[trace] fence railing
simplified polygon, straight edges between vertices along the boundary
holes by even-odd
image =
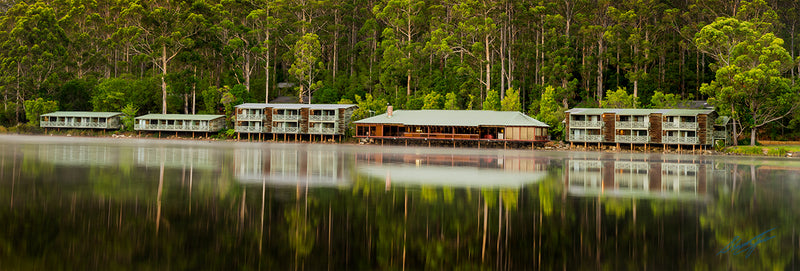
[[[298,115],[282,115],[276,114],[272,116],[273,121],[274,120],[299,120],[300,116]]]
[[[337,119],[335,115],[310,115],[309,118],[310,121],[334,121]]]
[[[600,135],[570,135],[570,141],[589,142],[601,142],[604,136]]]
[[[620,122],[615,122],[615,128],[618,129],[632,129],[641,128],[645,129],[650,127],[650,122],[642,122],[626,121],[622,121]]]
[[[76,128],[116,128],[111,125],[115,125],[118,123],[114,123],[104,122],[103,123],[97,122],[76,122],[54,121],[43,121],[39,124],[43,127],[53,127]]]
[[[252,121],[253,120],[264,120],[265,116],[263,115],[257,114],[259,115],[253,114],[239,114],[235,116],[237,120],[241,120],[243,121],[248,120]]]
[[[650,136],[643,136],[623,135],[617,135],[615,139],[616,139],[616,142],[625,143],[648,143],[650,138],[648,137]]]
[[[698,128],[697,122],[677,122],[679,123],[671,122],[663,122],[662,125],[662,129],[697,129],[697,126]]]
[[[272,127],[271,133],[297,133],[299,132],[299,128],[297,127]]]
[[[604,124],[602,121],[579,121],[571,120],[570,123],[570,127],[577,128],[602,128]]]
[[[670,136],[665,136],[662,138],[662,142],[665,143],[687,144],[699,144],[699,138],[697,137],[690,137]]]
[[[324,127],[326,128],[320,127],[311,127],[313,128],[309,128],[309,133],[316,134],[335,134],[336,132],[336,128],[332,128]]]
[[[263,131],[263,127],[261,126],[236,126],[235,129],[236,132],[248,132],[253,133],[251,132],[259,133]]]

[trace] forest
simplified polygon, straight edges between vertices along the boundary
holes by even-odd
[[[262,102],[289,95],[304,103],[357,103],[360,107],[360,117],[384,111],[388,103],[399,109],[519,110],[550,124],[556,139],[562,130],[563,110],[574,107],[678,108],[692,101],[706,101],[737,124],[734,132],[745,141],[755,139],[788,140],[800,138],[798,45],[794,38],[800,31],[800,3],[793,0],[544,0],[522,1],[494,0],[207,0],[185,1],[126,0],[108,1],[73,0],[22,1],[0,0],[0,90],[4,104],[0,109],[0,126],[34,123],[38,114],[55,110],[122,111],[131,116],[152,113],[230,113],[231,106],[244,102]]]

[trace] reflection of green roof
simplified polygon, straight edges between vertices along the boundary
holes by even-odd
[[[549,125],[516,111],[491,111],[469,110],[395,110],[392,117],[388,117],[386,113],[354,122],[360,124],[370,124],[374,123],[387,124],[416,125],[445,126],[465,126],[469,127],[486,126],[524,126],[549,127]]]
[[[709,114],[715,110],[711,109],[627,109],[605,108],[573,108],[564,112],[574,115],[601,115],[607,113],[613,113],[617,115],[648,115],[654,113],[666,116],[694,116],[702,114]]]
[[[119,112],[100,112],[78,111],[58,111],[50,113],[44,114],[40,116],[55,117],[86,117],[107,118],[123,114]]]
[[[546,171],[529,172],[469,167],[442,166],[426,165],[420,166],[405,164],[385,164],[381,165],[365,165],[357,167],[359,172],[373,178],[385,180],[395,185],[408,186],[430,186],[484,188],[519,188],[543,180],[547,175]]]
[[[212,120],[220,118],[224,118],[224,115],[211,115],[199,114],[195,115],[187,114],[150,114],[134,118],[137,120],[141,119],[160,120]]]

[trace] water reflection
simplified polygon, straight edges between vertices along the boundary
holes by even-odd
[[[350,175],[345,165],[347,158],[352,159],[352,155],[346,156],[343,152],[336,150],[314,150],[290,148],[273,148],[269,149],[253,148],[242,148],[233,150],[235,172],[237,180],[244,183],[260,183],[264,180],[271,185],[295,185],[317,187],[327,187],[347,185]]]
[[[699,199],[705,198],[707,187],[707,180],[710,176],[711,172],[707,170],[708,162],[691,163],[673,162],[626,161],[616,160],[586,160],[570,159],[567,163],[564,179],[570,195],[579,196],[600,196],[634,198]]]
[[[794,270],[800,268],[800,209],[793,207],[800,198],[800,160],[677,155],[408,148],[331,145],[224,143],[50,138],[0,136],[0,245],[0,269],[230,269],[319,270],[427,269],[568,270],[607,269]],[[749,258],[717,253],[737,236],[747,240],[772,227],[775,238],[760,244]]]
[[[528,184],[536,183],[547,176],[547,170],[550,165],[550,159],[543,157],[492,155],[468,155],[428,153],[419,154],[411,153],[379,153],[360,153],[356,155],[357,168],[360,173],[372,178],[380,178],[385,180],[387,190],[393,185],[408,186],[418,186],[422,185],[431,186],[469,188],[520,188]]]

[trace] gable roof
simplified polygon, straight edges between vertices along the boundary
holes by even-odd
[[[102,112],[80,111],[58,111],[50,113],[44,114],[40,116],[55,117],[88,117],[107,118],[112,117],[123,114],[119,112]]]
[[[216,115],[198,114],[194,115],[190,114],[150,114],[134,118],[137,120],[141,119],[162,120],[212,120],[226,117],[223,115]]]
[[[266,103],[246,103],[235,106],[236,108],[255,109],[273,108],[276,109],[299,109],[303,108],[318,109],[336,109],[356,107],[358,106],[354,104],[304,104],[294,103],[288,104]]]
[[[465,126],[469,127],[486,126],[524,126],[549,127],[549,125],[516,111],[492,111],[470,110],[395,110],[392,117],[388,117],[387,113],[353,122],[357,124],[375,124],[373,123],[388,124],[417,125],[442,126]]]
[[[585,115],[601,115],[607,113],[613,113],[619,115],[648,115],[654,113],[666,116],[693,116],[703,114],[709,114],[715,110],[711,109],[630,109],[608,108],[573,108],[565,111],[567,113]]]

